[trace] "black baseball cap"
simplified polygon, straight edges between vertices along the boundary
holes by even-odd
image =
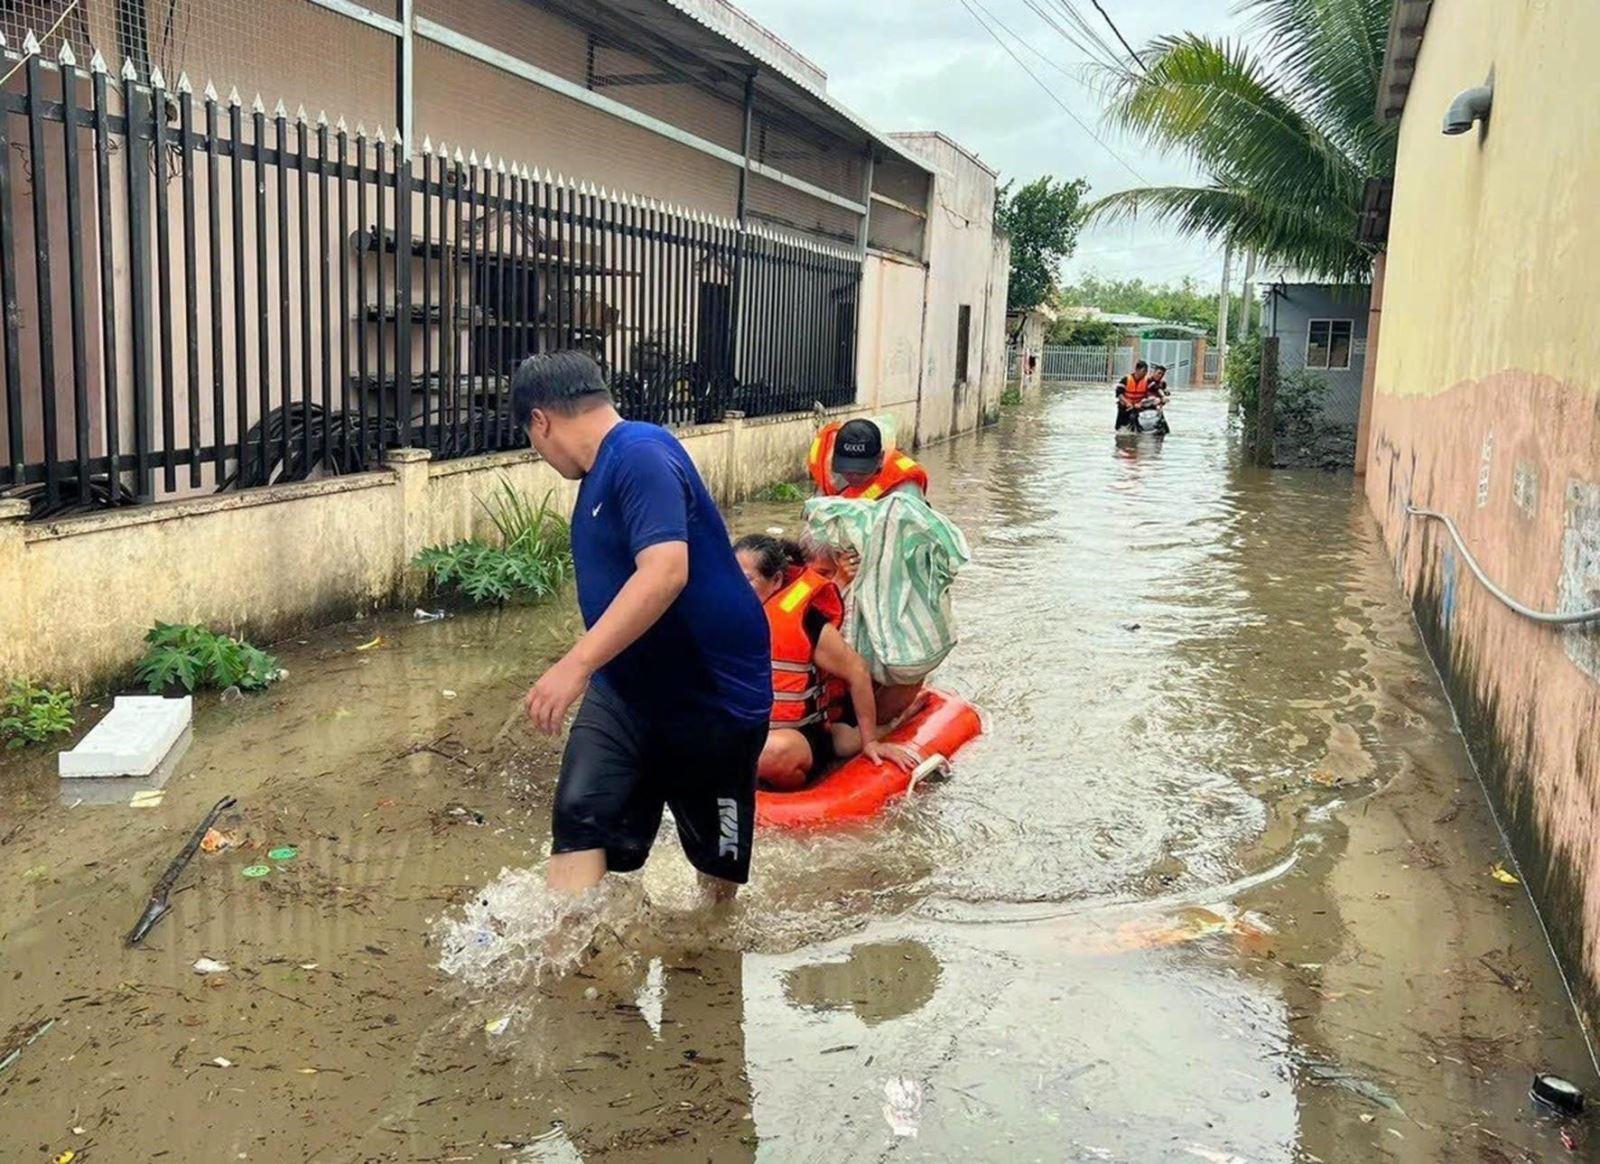
[[[842,425],[835,440],[832,461],[832,471],[839,473],[875,473],[881,466],[883,451],[882,435],[877,425],[866,419],[853,419]]]

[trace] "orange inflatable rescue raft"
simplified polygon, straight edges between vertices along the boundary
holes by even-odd
[[[887,762],[876,763],[858,754],[803,788],[791,792],[757,791],[756,817],[759,827],[808,828],[869,818],[881,812],[889,801],[910,789],[915,775]],[[925,759],[916,772],[924,775],[938,768],[983,729],[978,709],[958,696],[929,688],[926,706],[887,736],[886,741],[909,747]]]

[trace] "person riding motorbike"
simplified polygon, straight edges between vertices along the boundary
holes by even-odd
[[[1135,364],[1132,372],[1116,384],[1117,414],[1115,427],[1120,430],[1137,428],[1137,413],[1144,403],[1150,391],[1149,365],[1143,360],[1139,360]]]

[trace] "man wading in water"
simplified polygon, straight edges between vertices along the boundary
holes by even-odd
[[[558,732],[572,703],[584,696],[565,747],[553,811],[550,889],[578,893],[598,885],[607,871],[634,872],[645,863],[665,807],[670,805],[684,852],[716,900],[726,900],[748,879],[758,759],[764,745],[772,696],[768,623],[735,558],[723,520],[685,450],[666,429],[621,419],[595,362],[580,352],[532,356],[519,367],[513,382],[513,413],[535,449],[563,478],[582,481],[572,519],[572,546],[579,604],[587,630],[572,649],[540,677],[526,697],[532,725],[548,735]]]

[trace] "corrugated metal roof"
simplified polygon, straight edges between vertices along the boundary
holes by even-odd
[[[622,12],[634,20],[681,40],[683,21],[689,21],[722,46],[723,54],[711,53],[727,68],[758,66],[757,86],[803,112],[831,114],[873,142],[879,149],[930,174],[936,171],[930,163],[907,150],[829,94],[826,89],[826,76],[819,68],[745,14],[719,0],[595,0],[600,4]],[[727,59],[725,52],[731,47],[748,60]],[[826,115],[816,118],[826,124]]]

